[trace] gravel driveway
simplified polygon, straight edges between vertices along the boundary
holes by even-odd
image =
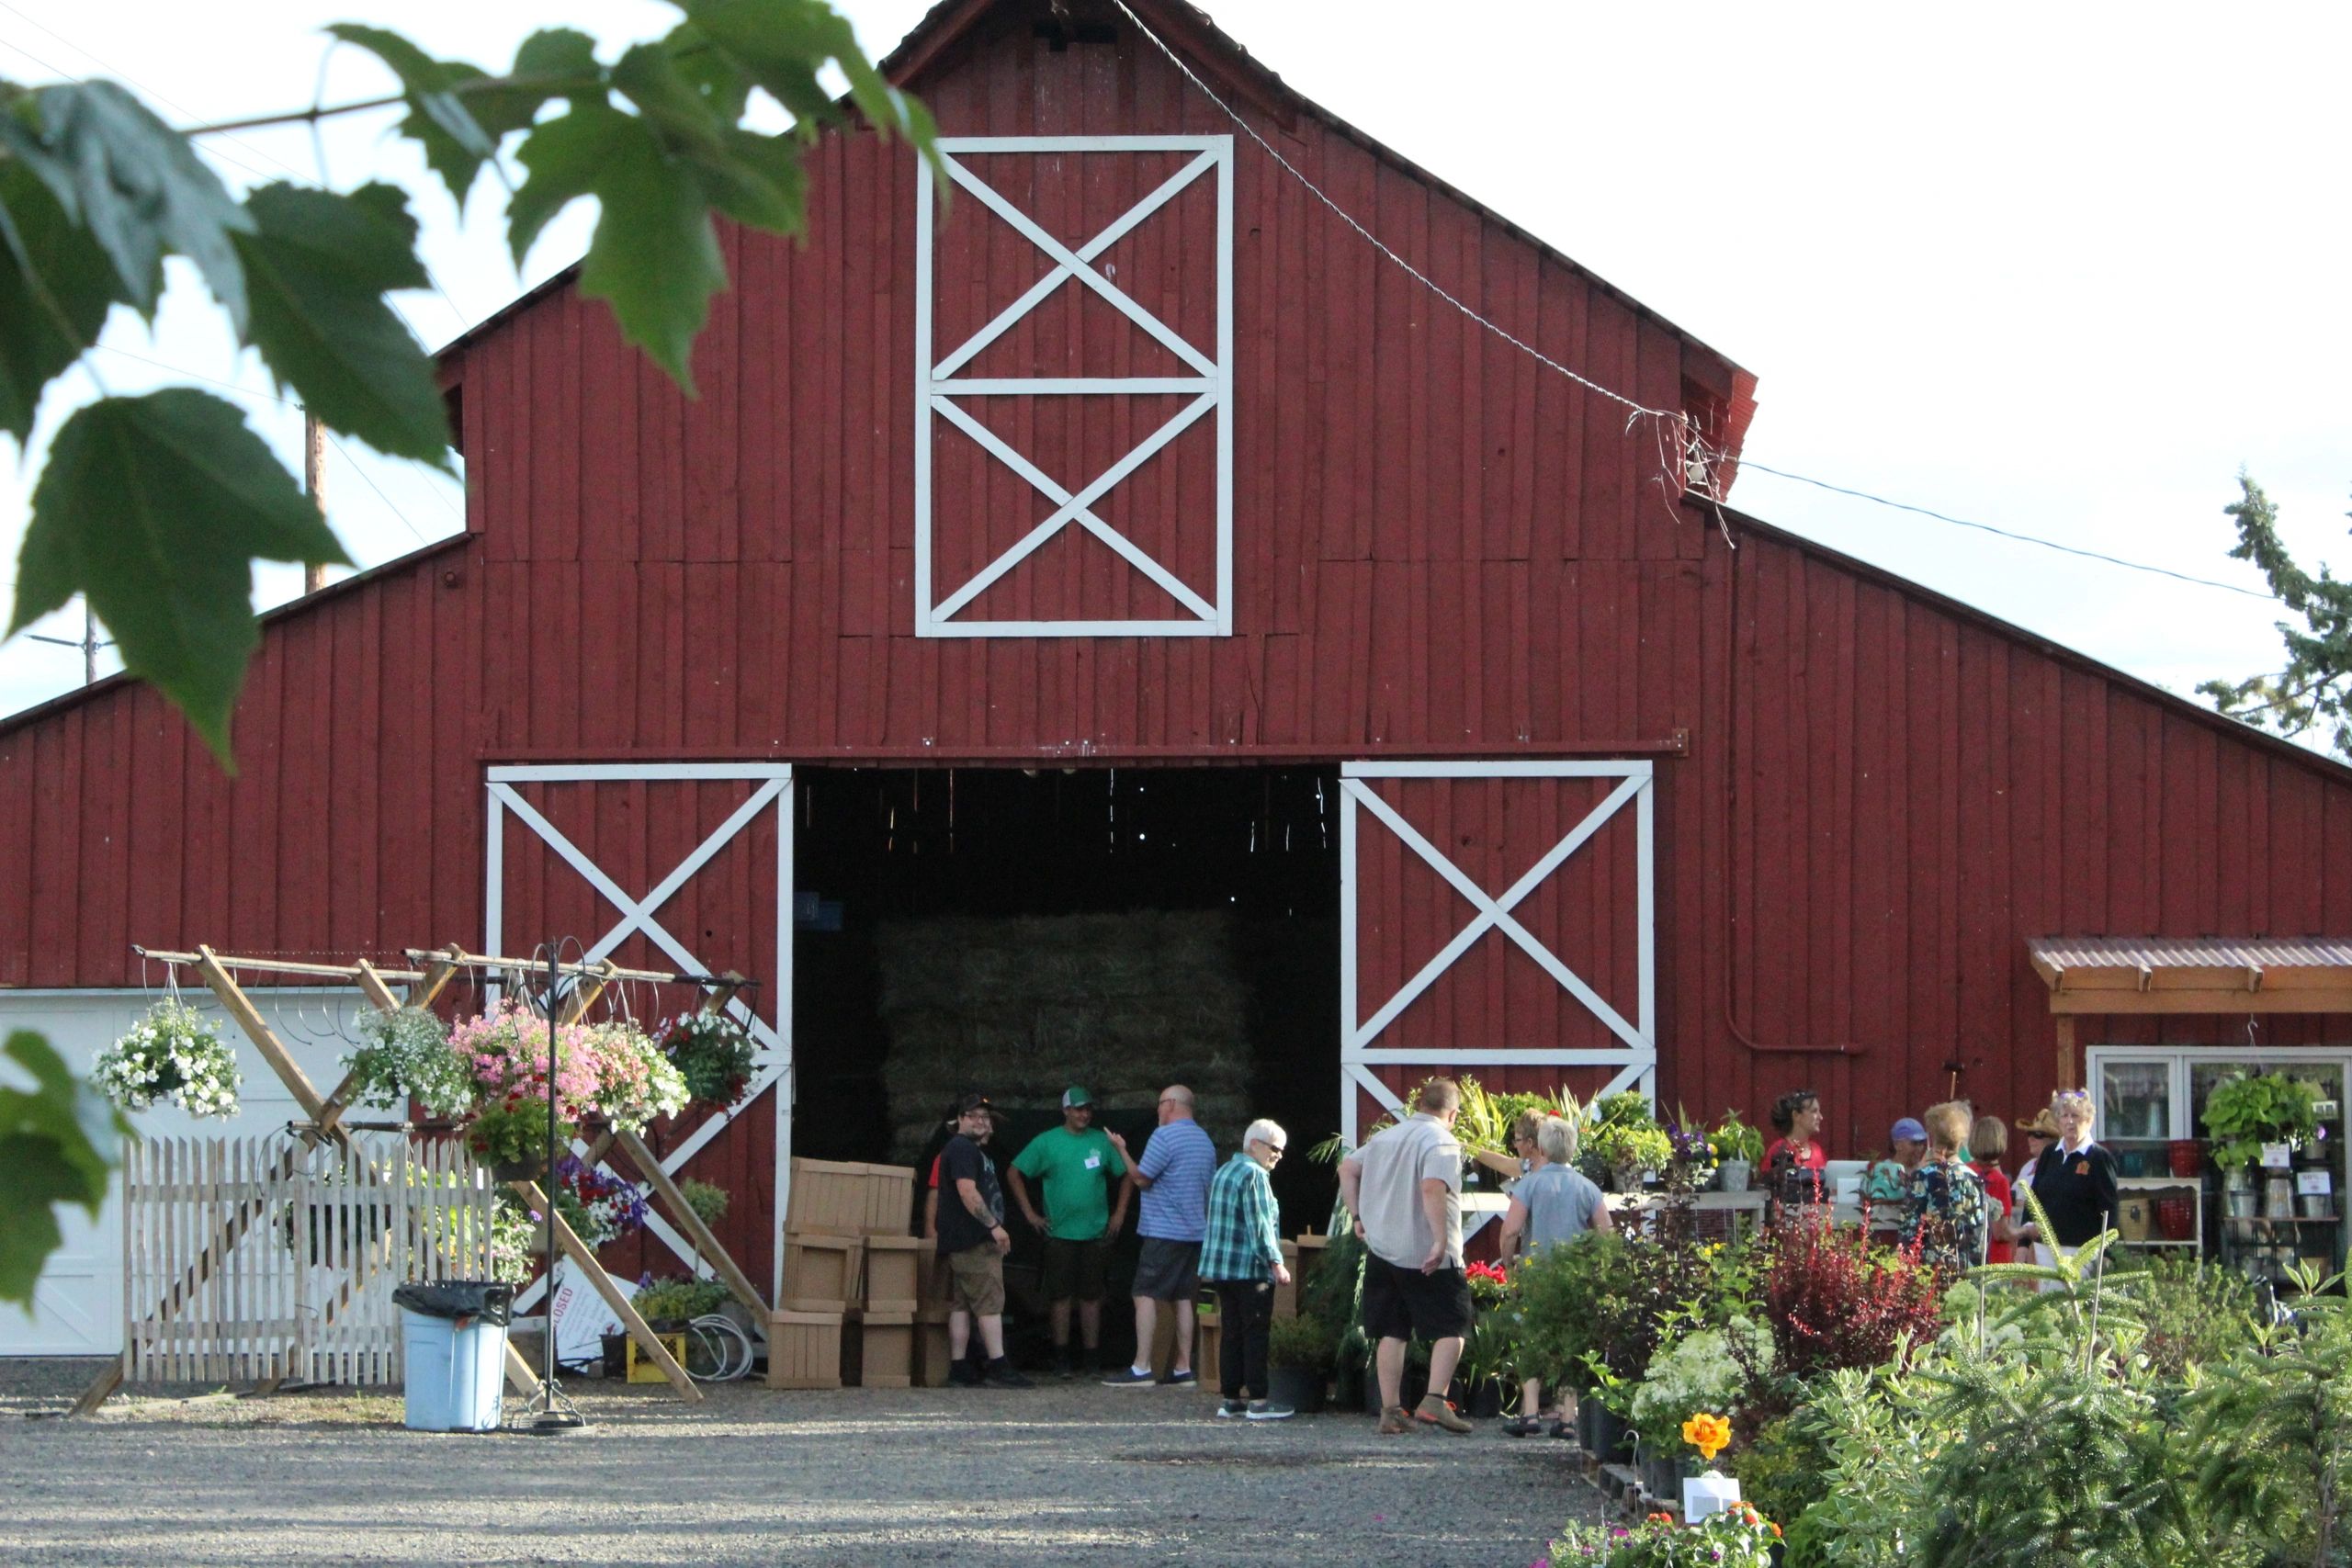
[[[792,1393],[727,1384],[698,1407],[679,1404],[664,1391],[594,1382],[574,1385],[591,1427],[562,1438],[417,1434],[401,1428],[398,1397],[331,1392],[251,1399],[119,1398],[92,1420],[27,1419],[25,1412],[61,1407],[89,1373],[87,1363],[0,1363],[0,1562],[221,1564],[288,1562],[893,1564],[1025,1564],[1129,1560],[1216,1564],[1432,1564],[1526,1568],[1565,1517],[1596,1512],[1595,1494],[1574,1477],[1568,1443],[1504,1438],[1490,1422],[1465,1438],[1429,1433],[1382,1440],[1366,1417],[1329,1416],[1264,1425],[1215,1421],[1200,1393],[1049,1383],[1033,1392],[860,1390]]]

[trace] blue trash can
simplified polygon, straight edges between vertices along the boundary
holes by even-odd
[[[411,1429],[429,1431],[491,1431],[502,1424],[505,1348],[514,1287],[496,1281],[438,1281],[401,1285],[393,1295],[403,1314],[405,1424]]]

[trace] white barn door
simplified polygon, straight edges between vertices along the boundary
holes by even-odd
[[[779,1225],[787,1205],[794,1084],[791,1026],[794,797],[792,768],[783,763],[616,763],[494,766],[488,770],[485,944],[493,954],[514,946],[523,955],[548,938],[575,935],[585,944],[585,958],[706,975],[732,968],[760,981],[758,991],[737,997],[729,1009],[763,1050],[751,1087],[735,1107],[711,1117],[662,1158],[673,1175],[741,1116],[766,1111],[775,1123],[774,1213]],[[509,833],[543,846],[579,880],[568,887],[550,871],[530,890],[509,886]],[[655,1213],[647,1229],[689,1264],[696,1256],[688,1239]],[[772,858],[773,904],[756,895],[768,869],[752,862],[754,848]],[[510,903],[531,911],[540,927],[509,923]],[[773,1237],[772,1291],[780,1296],[782,1255]],[[752,952],[763,926],[772,931],[772,951]],[[752,930],[729,929],[750,915]]]
[[[1345,763],[1340,781],[1341,1129],[1353,1144],[1364,1110],[1400,1110],[1402,1091],[1423,1076],[1469,1072],[1492,1088],[1575,1087],[1585,1098],[1631,1089],[1654,1097],[1657,1061],[1653,773],[1646,760]]]

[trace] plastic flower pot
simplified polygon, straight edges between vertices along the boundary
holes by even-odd
[[[1588,1395],[1578,1399],[1577,1410],[1576,1433],[1579,1447],[1588,1452],[1599,1453],[1599,1416],[1601,1407],[1596,1398]]]
[[[1275,1404],[1287,1405],[1301,1414],[1317,1413],[1325,1408],[1327,1380],[1318,1369],[1297,1366],[1275,1366],[1269,1369],[1270,1396]]]
[[[1604,1463],[1623,1462],[1632,1457],[1633,1432],[1623,1418],[1596,1401],[1597,1412],[1595,1435],[1598,1440],[1593,1450]]]

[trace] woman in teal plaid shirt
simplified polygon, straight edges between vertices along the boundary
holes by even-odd
[[[1280,1247],[1278,1212],[1267,1173],[1284,1153],[1287,1134],[1272,1120],[1259,1119],[1246,1130],[1242,1146],[1216,1175],[1209,1189],[1206,1225],[1200,1257],[1199,1276],[1213,1285],[1219,1298],[1223,1332],[1220,1417],[1272,1420],[1292,1416],[1294,1410],[1270,1402],[1267,1372],[1272,1284],[1291,1282]]]

